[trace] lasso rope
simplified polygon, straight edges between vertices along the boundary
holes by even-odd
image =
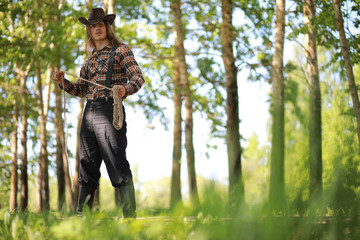
[[[95,82],[90,81],[86,79],[80,77],[65,71],[61,71],[66,74],[74,77],[87,82],[97,86],[102,87],[109,90],[113,90],[112,89],[105,86],[97,83]]]

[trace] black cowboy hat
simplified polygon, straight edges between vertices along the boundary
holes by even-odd
[[[110,23],[110,25],[112,24],[116,16],[115,14],[111,14],[105,15],[105,13],[103,9],[101,8],[95,8],[90,11],[88,19],[87,19],[83,17],[78,18],[78,20],[82,23],[86,25],[89,25],[96,24],[102,21],[106,21]]]

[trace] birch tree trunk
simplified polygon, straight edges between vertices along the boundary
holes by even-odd
[[[16,210],[18,202],[17,203],[18,183],[18,138],[19,116],[19,93],[14,93],[14,98],[13,105],[14,103],[13,112],[13,130],[11,140],[12,161],[11,176],[11,177],[10,199],[9,204],[9,211],[12,212]],[[14,31],[14,24],[12,19],[10,17],[10,28],[12,34]],[[18,73],[22,70],[17,66],[15,66],[15,72]],[[17,77],[21,77],[22,76],[18,74]]]
[[[178,60],[177,58],[174,58],[174,72],[173,76],[174,90],[173,96],[174,106],[174,143],[173,148],[172,171],[171,186],[170,207],[175,207],[176,203],[181,202],[181,181],[180,177],[181,173],[181,165],[182,143],[182,128],[181,124],[182,122],[182,118],[181,114],[182,112],[181,107],[182,103],[181,92],[180,76]]]
[[[64,149],[63,133],[64,131],[62,115],[61,115],[63,111],[62,106],[62,102],[61,91],[59,87],[55,85],[54,89],[55,99],[55,110],[54,108],[55,115],[54,122],[55,126],[56,142],[56,166],[57,182],[58,200],[58,204],[57,208],[60,212],[64,210],[66,206],[65,203],[66,199],[65,194],[65,177],[63,161],[64,161],[63,157]],[[62,0],[56,0],[53,5],[54,9],[52,10],[57,14],[54,14],[54,22],[56,26],[60,22],[62,18],[61,13],[62,8],[63,4],[62,5]],[[55,61],[55,65],[54,70],[60,70],[60,59]],[[60,51],[61,46],[57,45],[53,47],[57,54],[60,57]]]
[[[64,148],[62,138],[62,132],[64,131],[63,126],[63,120],[61,115],[63,110],[62,107],[62,103],[61,90],[59,87],[55,86],[54,90],[55,94],[55,120],[56,146],[56,161],[57,169],[58,191],[58,211],[60,211],[64,210],[66,197],[65,199],[65,178],[63,162],[63,156]],[[58,71],[59,67],[57,67]]]
[[[180,75],[180,80],[184,97],[185,105],[185,147],[187,155],[187,163],[188,177],[189,191],[192,204],[197,205],[199,204],[199,200],[197,188],[195,165],[195,157],[193,141],[193,109],[192,90],[188,75],[188,71],[186,61],[186,55],[184,45],[185,35],[182,23],[181,0],[177,0],[171,4],[171,9],[173,13],[174,19],[174,29],[176,34],[175,47],[175,57],[178,58],[179,71]]]
[[[271,155],[270,178],[270,184],[269,201],[272,209],[278,211],[282,209],[284,205],[284,90],[283,67],[284,38],[285,32],[285,0],[276,0],[276,12],[275,35],[275,48],[272,65],[272,117],[272,136]]]
[[[322,144],[321,121],[321,97],[317,57],[316,42],[316,30],[311,21],[315,18],[315,6],[313,0],[305,0],[303,13],[304,15],[304,23],[308,30],[305,35],[305,47],[307,62],[307,72],[309,87],[310,100],[309,105],[310,109],[309,120],[309,150],[310,172],[310,199],[314,200],[321,196],[322,190]]]
[[[47,145],[46,116],[46,111],[48,103],[44,102],[42,91],[43,90],[42,83],[41,69],[38,61],[36,64],[37,85],[38,97],[38,101],[40,124],[40,141],[41,145],[40,150],[40,158],[38,182],[38,212],[47,211],[50,209],[49,200],[49,189],[48,166],[48,158]]]
[[[27,145],[26,147],[27,141],[27,110],[25,106],[24,107],[26,101],[25,96],[21,97],[22,106],[23,106],[20,112],[21,125],[20,126],[20,159],[21,163],[20,176],[21,194],[20,203],[20,209],[21,211],[25,211],[27,209],[28,205],[28,178],[27,167],[28,163],[27,156]]]
[[[333,4],[334,8],[337,29],[339,33],[342,53],[344,60],[347,77],[349,86],[349,90],[351,94],[353,105],[355,115],[357,123],[357,133],[359,145],[359,152],[360,150],[360,105],[358,93],[358,89],[356,84],[351,61],[350,53],[346,37],[344,27],[344,22],[341,10],[341,5],[340,0],[333,0]]]
[[[244,200],[244,192],[241,169],[241,148],[240,143],[239,122],[238,84],[237,86],[237,69],[235,65],[235,59],[233,53],[233,43],[234,35],[232,21],[232,17],[233,5],[232,0],[222,0],[222,23],[221,30],[222,52],[222,57],[225,68],[225,73],[227,97],[226,103],[227,123],[226,138],[228,158],[229,174],[229,201],[231,206],[235,206]]]
[[[13,111],[14,111],[13,116],[13,127],[14,129],[12,133],[11,143],[12,143],[11,149],[12,151],[12,158],[11,179],[11,185],[10,194],[9,211],[11,212],[15,211],[17,207],[17,201],[18,173],[18,164],[17,162],[18,158],[18,154],[17,150],[18,146],[17,141],[18,143],[18,130],[19,120],[18,122],[19,117],[18,98],[18,94],[16,94],[13,102],[14,106]]]
[[[20,201],[20,210],[25,211],[28,206],[28,178],[27,167],[28,163],[27,156],[27,119],[28,115],[27,110],[27,99],[26,94],[27,96],[26,82],[31,65],[29,64],[25,72],[16,72],[20,79],[20,91],[19,89],[20,97],[20,117],[21,121],[20,128],[20,159],[21,163],[20,176],[21,196]]]

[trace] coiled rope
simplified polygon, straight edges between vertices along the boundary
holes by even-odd
[[[113,114],[113,125],[115,128],[115,129],[119,130],[122,128],[123,124],[123,111],[122,98],[120,98],[118,94],[120,90],[120,86],[118,85],[114,85],[113,89],[112,87],[114,102],[113,107],[114,105]]]

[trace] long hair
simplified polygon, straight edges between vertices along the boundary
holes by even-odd
[[[109,40],[112,46],[119,46],[123,44],[115,34],[109,22],[108,21],[104,21],[106,27],[107,33],[107,37]],[[91,48],[95,48],[96,47],[95,42],[91,36],[90,25],[86,25],[86,32],[88,41]]]

